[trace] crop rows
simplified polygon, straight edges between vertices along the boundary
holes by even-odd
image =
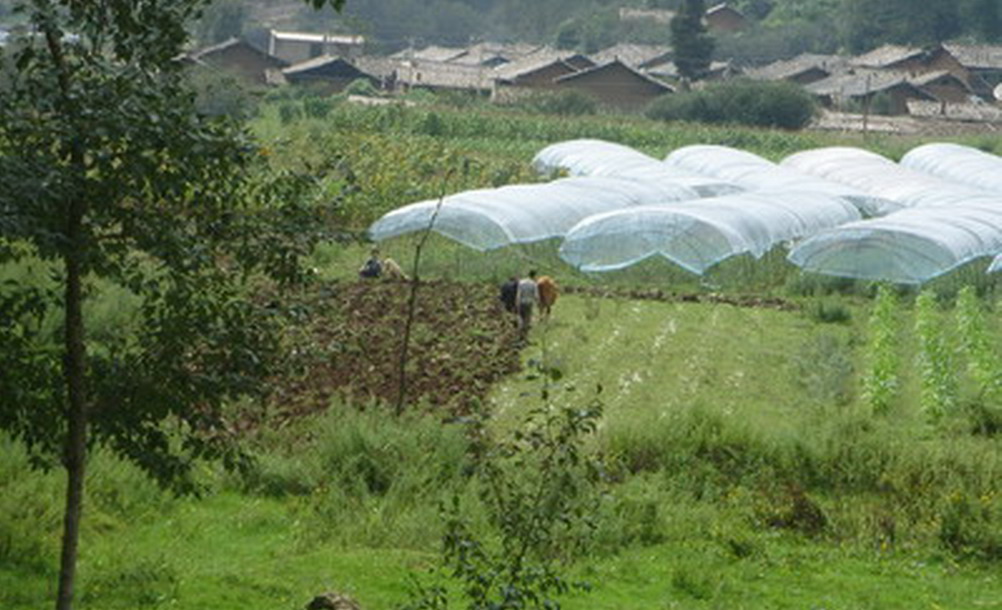
[[[917,375],[919,406],[928,421],[935,422],[946,416],[958,413],[962,404],[972,400],[995,408],[1002,397],[1002,363],[997,344],[985,317],[984,306],[970,286],[961,290],[951,311],[942,309],[932,291],[924,291],[915,298],[912,326],[907,327],[900,322],[906,313],[890,288],[880,287],[868,324],[868,340],[866,346],[866,363],[862,381],[864,399],[875,414],[887,413],[903,395],[901,374],[903,335],[910,331],[915,339],[917,348],[914,358]]]

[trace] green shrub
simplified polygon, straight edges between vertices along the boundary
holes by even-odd
[[[286,125],[295,121],[302,117],[302,111],[299,105],[291,101],[283,101],[278,107],[279,117],[282,124]]]
[[[986,492],[979,495],[957,491],[947,497],[941,510],[939,538],[942,544],[951,551],[962,557],[972,557],[992,561],[996,561],[1002,558],[1002,534],[997,527],[1002,519],[1002,506],[995,491]]]
[[[809,309],[810,316],[816,321],[820,323],[833,323],[844,324],[850,321],[852,316],[850,309],[840,302],[828,299],[820,299],[815,301]]]
[[[327,117],[336,104],[334,99],[327,97],[308,97],[303,100],[303,109],[307,117],[319,119],[322,119]]]
[[[229,116],[241,119],[246,119],[255,115],[257,111],[256,102],[252,92],[244,82],[235,77],[227,75],[221,75],[217,72],[203,69],[191,71],[189,78],[189,82],[195,92],[196,98],[196,106],[199,112],[211,116]]]
[[[370,97],[378,96],[379,92],[370,80],[365,78],[359,78],[354,80],[345,87],[342,93],[349,95],[354,95]]]
[[[764,82],[744,80],[736,80],[718,84],[709,85],[704,89],[665,96],[655,101],[647,110],[648,117],[668,121],[683,121],[713,123],[728,123],[761,127],[775,127],[787,129],[799,129],[808,125],[816,113],[816,102],[800,85],[784,82]]]

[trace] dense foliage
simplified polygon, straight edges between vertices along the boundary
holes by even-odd
[[[669,121],[684,121],[710,123],[726,123],[762,127],[775,127],[787,129],[800,129],[809,124],[816,111],[816,104],[811,95],[798,85],[786,82],[774,82],[735,80],[711,85],[699,90],[679,93],[658,99],[647,109],[647,115],[651,118]]]
[[[703,0],[685,0],[670,22],[671,42],[674,54],[673,60],[679,74],[684,81],[699,80],[705,76],[709,68],[714,46],[714,40],[708,33],[704,18],[706,6]]]
[[[186,490],[194,462],[217,457],[233,468],[243,460],[233,447],[221,409],[226,402],[262,391],[262,380],[279,360],[276,348],[275,317],[251,299],[250,280],[260,272],[282,282],[300,278],[299,259],[312,247],[314,211],[308,198],[310,178],[250,179],[260,156],[236,124],[199,113],[176,60],[187,40],[186,27],[207,3],[203,0],[111,0],[82,3],[69,0],[37,0],[19,4],[32,28],[10,39],[0,58],[11,60],[0,109],[0,265],[22,271],[5,281],[0,296],[3,368],[0,372],[0,428],[24,444],[36,465],[64,467],[67,481],[57,608],[72,607],[88,448],[100,442],[162,482]],[[134,322],[102,337],[92,334],[92,313],[85,307],[101,289],[117,289]],[[42,277],[23,270],[37,263]]]

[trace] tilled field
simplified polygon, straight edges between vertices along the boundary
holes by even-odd
[[[278,383],[274,399],[277,410],[285,416],[304,414],[325,408],[333,396],[362,405],[374,402],[395,404],[399,393],[400,363],[410,288],[408,283],[381,281],[361,281],[329,285],[314,306],[313,320],[293,338],[303,362],[299,373]],[[406,403],[456,414],[467,413],[485,397],[493,383],[521,368],[514,317],[502,310],[494,287],[441,281],[421,282],[418,290],[407,360]]]

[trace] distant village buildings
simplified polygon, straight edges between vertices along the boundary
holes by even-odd
[[[270,30],[268,53],[291,64],[316,58],[324,55],[337,57],[352,58],[361,56],[365,42],[364,37],[355,35],[321,34]]]
[[[504,103],[539,92],[577,91],[595,99],[601,106],[627,112],[640,111],[656,98],[674,93],[678,77],[669,46],[619,43],[588,55],[542,45],[477,42],[465,47],[430,46],[404,49],[388,56],[377,57],[365,54],[365,38],[357,35],[272,31],[265,50],[236,39],[192,52],[184,59],[192,64],[228,73],[253,86],[269,86],[284,83],[311,87],[322,92],[338,93],[357,80],[367,81],[374,89],[392,93],[417,89],[464,92]],[[856,56],[805,54],[760,66],[743,68],[728,61],[714,61],[708,79],[746,78],[765,81],[786,81],[802,86],[831,110],[948,117],[958,120],[989,120],[998,114],[993,91],[1002,87],[1002,46],[949,44],[921,48],[889,44]],[[707,9],[707,24],[721,31],[735,31],[747,26],[746,18],[725,2]],[[670,21],[670,12],[647,9],[620,9],[620,19],[647,19],[659,23]]]

